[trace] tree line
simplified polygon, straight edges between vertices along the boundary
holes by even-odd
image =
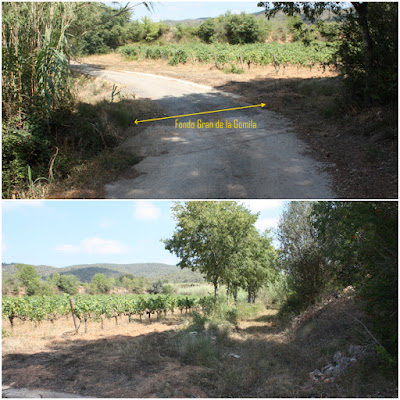
[[[191,201],[182,204],[178,202],[173,209],[173,215],[176,221],[176,228],[172,237],[164,241],[166,249],[180,258],[179,266],[201,272],[207,281],[213,284],[215,299],[222,284],[227,288],[227,297],[231,294],[235,300],[240,287],[248,292],[248,301],[253,303],[261,287],[278,285],[285,288],[280,291],[281,315],[297,313],[328,297],[335,296],[350,285],[354,289],[356,301],[362,306],[369,318],[368,325],[380,338],[385,350],[393,356],[397,355],[398,288],[397,265],[398,255],[397,202],[341,202],[335,201],[313,202],[292,201],[288,204],[282,214],[276,233],[281,248],[275,250],[270,232],[260,233],[254,225],[258,217],[243,205],[236,202],[218,201]]]
[[[258,217],[257,213],[253,214],[243,205],[233,201],[192,201],[184,203],[178,203],[173,207],[172,212],[177,225],[172,238],[164,240],[165,248],[181,259],[178,266],[200,272],[208,282],[212,283],[214,287],[214,297],[218,298],[218,290],[224,284],[227,289],[227,298],[231,294],[236,302],[239,287],[247,292],[250,304],[255,301],[258,292],[267,281],[273,279],[277,272],[275,263],[276,255],[269,232],[259,233],[254,225]]]
[[[35,267],[31,265],[23,264],[17,264],[15,275],[7,274],[3,274],[2,285],[2,294],[18,296],[23,293],[28,296],[47,296],[56,295],[64,293],[71,295],[82,293],[95,295],[98,294],[107,294],[116,289],[124,289],[125,292],[136,294],[170,294],[174,293],[174,288],[168,279],[160,279],[152,281],[144,277],[136,276],[129,274],[123,274],[117,277],[112,276],[108,277],[102,273],[97,273],[92,277],[91,281],[82,283],[76,275],[55,273],[49,276],[45,279],[41,279]]]

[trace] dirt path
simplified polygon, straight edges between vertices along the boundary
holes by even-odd
[[[331,188],[331,177],[322,170],[325,165],[316,161],[304,154],[307,148],[305,144],[297,138],[288,120],[267,109],[252,108],[193,117],[189,119],[196,124],[198,119],[206,122],[229,121],[233,126],[235,121],[247,123],[251,121],[256,122],[257,128],[196,128],[176,129],[174,119],[146,123],[148,127],[141,134],[128,139],[123,145],[124,149],[130,149],[134,152],[140,151],[145,159],[135,166],[134,179],[122,179],[107,186],[107,198],[306,198],[334,198],[335,194]],[[165,109],[165,115],[159,116],[176,115],[250,105],[239,101],[235,96],[227,95],[208,87],[174,79],[128,71],[118,71],[102,70],[87,66],[80,66],[85,72],[124,85],[126,91],[155,100]],[[188,121],[188,117],[179,120],[183,123]]]

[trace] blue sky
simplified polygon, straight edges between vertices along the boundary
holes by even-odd
[[[175,223],[171,216],[171,208],[175,202],[165,201],[99,201],[95,200],[83,201],[68,201],[56,200],[36,201],[2,200],[2,262],[9,263],[13,262],[37,265],[48,265],[56,267],[62,267],[80,264],[105,263],[131,263],[154,262],[174,264],[180,261],[165,249],[161,240],[171,237],[175,228]],[[255,227],[261,230],[276,226],[285,202],[274,200],[251,200],[243,202],[254,212],[261,212]]]
[[[242,12],[251,13],[262,11],[264,9],[257,6],[258,1],[206,1],[198,2],[182,1],[178,2],[174,1],[162,1],[158,2],[154,2],[154,11],[150,14],[142,4],[134,8],[134,12],[133,19],[140,19],[145,16],[150,17],[153,21],[157,21],[169,19],[175,20],[200,18],[207,17],[216,17],[222,14],[229,10],[233,13],[238,13]],[[138,3],[129,3],[133,5]]]

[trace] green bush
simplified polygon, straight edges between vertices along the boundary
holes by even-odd
[[[287,317],[292,315],[296,315],[303,311],[307,306],[301,298],[297,293],[291,293],[287,298],[280,308],[279,311],[278,315],[282,317]]]
[[[198,36],[206,43],[210,43],[213,41],[213,37],[215,32],[215,23],[214,19],[208,18],[206,21],[202,22],[200,26],[199,25]]]
[[[192,321],[190,329],[192,329],[196,331],[203,331],[205,328],[205,324],[207,320],[207,318],[205,315],[201,315],[201,314],[197,312],[193,312],[191,315]]]

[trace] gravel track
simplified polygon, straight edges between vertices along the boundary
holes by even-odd
[[[107,198],[202,199],[237,198],[325,199],[335,198],[330,177],[323,169],[324,165],[305,154],[307,150],[305,143],[298,139],[288,120],[276,113],[264,108],[251,108],[239,110],[180,118],[179,123],[190,120],[196,124],[199,118],[204,122],[244,122],[255,121],[257,129],[209,129],[203,128],[175,129],[175,119],[170,119],[144,123],[148,125],[141,133],[128,139],[122,146],[126,150],[139,151],[145,158],[134,167],[133,179],[121,179],[106,186]],[[221,92],[209,87],[175,79],[127,71],[120,72],[96,69],[87,65],[75,66],[86,73],[123,85],[126,92],[155,100],[165,111],[168,116],[201,112],[250,105],[239,101],[237,96]]]

